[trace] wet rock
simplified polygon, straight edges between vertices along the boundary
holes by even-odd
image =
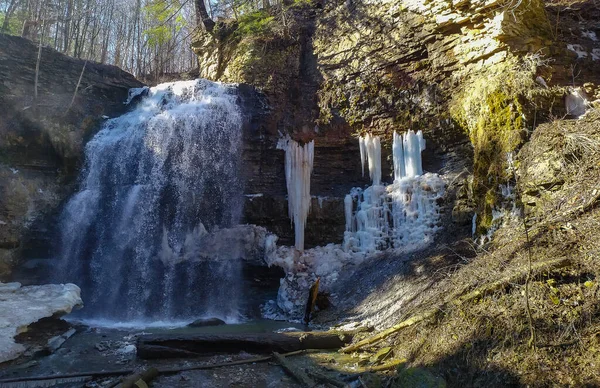
[[[473,217],[475,213],[473,206],[470,205],[469,201],[465,200],[458,200],[456,204],[452,210],[452,220],[455,224],[462,225],[468,225],[472,223]]]
[[[52,337],[48,342],[46,347],[46,351],[50,354],[51,354],[57,351],[64,343],[65,342],[76,333],[76,331],[73,327],[66,332],[58,336]]]
[[[20,283],[0,283],[0,363],[17,358],[27,350],[23,345],[15,343],[14,338],[17,334],[26,331],[29,325],[45,317],[58,316],[70,313],[74,309],[82,306],[79,287],[73,284],[48,285],[21,287]]]
[[[190,327],[204,327],[217,326],[224,325],[227,323],[226,322],[218,318],[212,317],[214,318],[204,318],[198,319],[191,323],[186,326]]]

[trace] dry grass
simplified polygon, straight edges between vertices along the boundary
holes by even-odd
[[[530,302],[533,322],[537,336],[535,349],[528,346],[529,329],[524,297],[524,281],[508,282],[497,291],[460,304],[446,302],[512,274],[527,272],[526,242],[523,226],[519,221],[497,230],[493,245],[480,250],[478,257],[455,267],[449,276],[440,279],[440,285],[412,313],[417,314],[436,306],[445,306],[434,318],[406,328],[367,349],[372,352],[384,346],[393,346],[396,358],[406,357],[411,365],[431,367],[444,376],[450,386],[485,387],[528,386],[535,387],[600,386],[600,306],[597,301],[600,294],[600,194],[600,137],[599,112],[593,112],[584,119],[576,121],[560,121],[540,126],[525,149],[519,154],[519,163],[530,164],[550,149],[564,159],[565,164],[560,177],[561,185],[539,199],[534,220],[529,223],[533,264],[566,256],[574,263],[567,268],[539,273],[533,277],[530,286]]]

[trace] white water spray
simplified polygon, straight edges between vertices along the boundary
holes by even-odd
[[[239,178],[242,138],[242,116],[237,102],[239,98],[236,87],[203,80],[195,80],[162,84],[149,89],[134,110],[118,118],[107,120],[100,132],[87,144],[85,152],[86,163],[80,177],[81,187],[65,206],[61,219],[60,261],[57,267],[54,281],[73,281],[80,285],[86,300],[86,307],[81,313],[87,318],[132,322],[139,321],[184,320],[210,313],[231,321],[237,317],[241,278],[241,264],[235,260],[186,263],[193,243],[209,230],[236,225],[242,216],[242,184]],[[146,90],[138,89],[131,92],[130,97]]]

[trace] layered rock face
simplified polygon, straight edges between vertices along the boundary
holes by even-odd
[[[467,225],[477,211],[477,231],[484,234],[491,226],[493,209],[502,202],[500,187],[513,179],[508,161],[526,139],[531,128],[546,120],[567,114],[564,101],[572,83],[581,84],[593,74],[594,28],[580,21],[583,32],[570,43],[568,31],[578,29],[564,22],[576,16],[574,8],[558,9],[539,0],[512,2],[491,0],[437,1],[390,0],[342,1],[314,1],[311,6],[291,6],[285,11],[261,12],[235,22],[219,22],[214,34],[200,33],[192,46],[200,58],[200,76],[230,82],[244,82],[256,86],[266,94],[273,113],[264,124],[264,136],[253,147],[272,148],[276,137],[287,133],[300,142],[315,139],[316,155],[327,153],[322,170],[315,164],[313,196],[321,196],[328,180],[320,177],[336,175],[336,162],[347,159],[345,177],[348,186],[365,184],[358,170],[354,135],[370,132],[381,136],[384,147],[390,149],[393,130],[422,129],[429,143],[423,158],[425,171],[450,173],[473,172],[469,179],[459,180],[458,198],[452,199],[456,224]],[[277,231],[285,236],[285,219],[275,215],[261,219],[253,209],[271,209],[276,197],[254,197],[247,219],[260,223],[282,224]],[[264,22],[261,30],[247,33],[257,20]],[[568,76],[574,69],[582,74],[580,79]],[[592,96],[596,87],[587,85],[586,94]],[[549,23],[547,6],[557,24]],[[329,229],[342,230],[334,221]],[[286,205],[278,200],[279,214]],[[283,166],[282,156],[273,162]],[[338,199],[334,208],[342,209]],[[277,187],[283,193],[283,181]]]
[[[389,145],[394,130],[423,129],[429,145],[423,157],[426,171],[459,173],[471,164],[472,156],[464,123],[457,123],[462,107],[457,98],[462,86],[485,74],[503,73],[510,56],[538,50],[547,43],[548,24],[541,1],[509,7],[498,1],[429,2],[384,0],[380,1],[332,1],[319,3],[314,7],[291,7],[286,12],[285,28],[276,18],[265,30],[252,34],[244,33],[253,19],[220,23],[214,34],[200,33],[193,45],[200,61],[200,75],[209,79],[252,84],[266,94],[272,112],[262,121],[261,136],[253,137],[246,151],[255,168],[246,193],[253,194],[246,207],[246,221],[267,226],[288,244],[291,230],[285,212],[285,188],[283,180],[283,154],[258,151],[274,149],[278,138],[287,133],[300,142],[315,139],[315,163],[311,191],[315,197],[308,223],[306,240],[309,246],[340,241],[344,227],[341,197],[353,186],[363,186],[369,182],[361,176],[355,135],[367,132],[378,134]],[[474,205],[471,195],[464,195],[458,206],[456,221],[464,225],[471,219]],[[390,180],[390,163],[384,162],[384,180]],[[459,112],[453,115],[450,108],[453,102]],[[267,17],[263,12],[252,17]]]
[[[83,142],[93,134],[105,117],[113,117],[124,112],[129,88],[142,86],[133,76],[113,66],[91,63],[68,57],[48,48],[42,48],[37,85],[37,100],[35,94],[35,78],[38,47],[32,42],[22,38],[0,34],[0,103],[3,107],[0,122],[0,279],[7,278],[14,263],[24,254],[31,257],[45,256],[45,249],[54,229],[52,217],[61,201],[72,191],[69,185],[81,161]],[[75,91],[85,63],[85,68],[76,96]]]
[[[311,18],[312,11],[290,13],[290,34],[278,35],[269,30],[263,34],[240,36],[237,22],[221,24],[214,36],[207,34],[198,35],[193,47],[200,57],[200,77],[218,81],[248,84],[257,87],[266,97],[263,106],[256,98],[242,96],[244,111],[252,113],[244,130],[244,169],[246,202],[244,210],[244,222],[265,226],[280,237],[280,243],[293,245],[293,230],[287,214],[286,186],[284,168],[284,151],[276,149],[278,140],[285,134],[290,134],[296,139],[306,143],[316,137],[313,176],[311,184],[313,197],[305,237],[307,247],[334,242],[341,242],[344,230],[343,196],[354,186],[362,186],[370,182],[361,173],[358,142],[352,135],[352,130],[343,120],[328,125],[329,130],[315,125],[319,114],[317,93],[322,80],[313,51],[312,42],[315,26]]]

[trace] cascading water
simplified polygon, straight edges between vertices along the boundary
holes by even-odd
[[[149,89],[146,96],[133,111],[118,118],[108,120],[100,131],[85,147],[85,166],[80,177],[80,189],[66,205],[61,220],[60,262],[54,280],[75,282],[81,285],[86,307],[81,313],[87,318],[121,321],[175,321],[210,315],[232,320],[237,318],[241,271],[241,260],[187,261],[188,256],[193,255],[195,242],[209,230],[236,225],[242,213],[242,183],[239,178],[241,140],[241,116],[236,88],[204,80],[196,80],[163,84]]]

